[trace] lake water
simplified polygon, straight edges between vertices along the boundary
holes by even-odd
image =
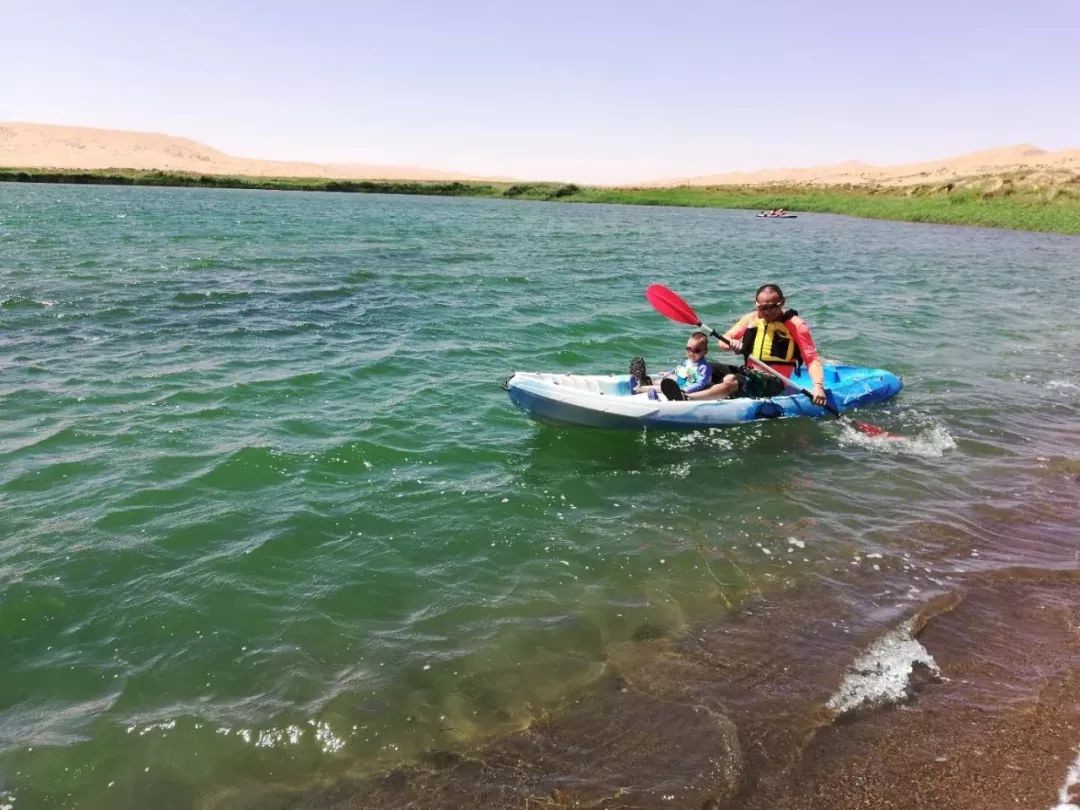
[[[565,716],[627,650],[652,651],[698,627],[720,629],[747,605],[767,604],[825,621],[839,597],[866,624],[889,628],[955,589],[957,578],[1076,567],[1080,462],[1080,330],[1069,308],[1080,292],[1078,238],[810,215],[769,222],[750,212],[365,195],[0,184],[0,807],[217,807],[269,785],[293,795],[420,761],[431,752],[470,752],[550,716]],[[679,359],[687,331],[651,310],[643,290],[654,281],[671,286],[721,331],[746,311],[760,283],[780,282],[828,359],[887,368],[905,377],[900,398],[857,415],[907,438],[872,441],[833,421],[787,420],[698,433],[606,432],[537,426],[515,410],[498,384],[513,370],[623,372],[634,354],[658,370]],[[822,677],[837,701],[844,668],[864,648],[864,631]],[[784,641],[791,665],[818,660],[833,647]],[[763,652],[748,641],[731,652],[745,668]]]

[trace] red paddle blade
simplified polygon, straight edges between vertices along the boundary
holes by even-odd
[[[683,299],[670,289],[660,284],[653,284],[646,289],[646,297],[651,305],[661,314],[670,319],[679,322],[696,326],[701,326],[701,322],[694,311]]]
[[[902,439],[903,437],[897,434],[892,433],[880,427],[864,422],[854,420],[850,420],[853,427],[857,430],[869,436],[890,439]]]

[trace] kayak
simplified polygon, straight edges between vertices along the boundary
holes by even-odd
[[[654,400],[642,395],[630,395],[630,375],[583,375],[558,373],[516,372],[503,384],[513,404],[537,421],[550,424],[619,429],[654,428],[684,430],[731,426],[766,419],[827,416],[829,411],[813,404],[809,396],[794,392],[770,398],[738,398],[721,400],[681,401]],[[902,378],[882,369],[845,365],[828,365],[824,367],[828,402],[841,412],[887,400],[902,390]],[[791,378],[793,384],[809,389],[812,383],[805,368]]]
[[[754,215],[759,218],[797,218],[797,215],[789,214],[778,215],[758,213],[759,214]]]

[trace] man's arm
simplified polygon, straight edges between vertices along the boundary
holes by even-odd
[[[794,324],[793,335],[803,360],[806,364],[809,375],[813,381],[812,398],[815,404],[822,405],[826,401],[824,385],[824,369],[818,354],[808,325],[799,318],[798,322]]]
[[[741,318],[734,326],[724,333],[724,337],[731,341],[731,346],[721,340],[719,343],[719,350],[727,352],[742,352],[742,346],[741,339],[750,325],[756,318],[756,313],[749,313]]]

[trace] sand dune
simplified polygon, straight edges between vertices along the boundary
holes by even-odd
[[[996,175],[1010,172],[1045,173],[1049,176],[1080,174],[1080,148],[1050,152],[1028,144],[987,150],[944,160],[884,167],[854,161],[808,168],[783,168],[746,172],[735,172],[669,180],[649,185],[692,185],[697,186],[795,184],[818,185],[836,185],[845,184],[899,186],[950,181],[966,177]]]
[[[482,177],[423,167],[271,161],[235,157],[190,139],[162,134],[26,123],[0,123],[0,167],[74,170],[129,169],[178,171],[211,174],[348,179],[443,180],[509,180],[513,178]],[[1050,183],[1066,181],[1080,174],[1080,148],[1051,152],[1027,144],[972,153],[951,159],[895,166],[875,166],[856,161],[807,168],[781,168],[677,178],[634,184],[651,187],[681,185],[707,186],[724,185],[834,185],[845,184],[895,186],[945,182],[965,178],[1019,172]]]
[[[298,162],[256,160],[231,156],[211,147],[186,138],[162,134],[26,123],[0,123],[0,166],[13,168],[88,169],[120,169],[161,170],[220,175],[233,175],[351,179],[438,180],[493,180],[501,178],[487,178],[421,167],[353,164],[325,164]]]

